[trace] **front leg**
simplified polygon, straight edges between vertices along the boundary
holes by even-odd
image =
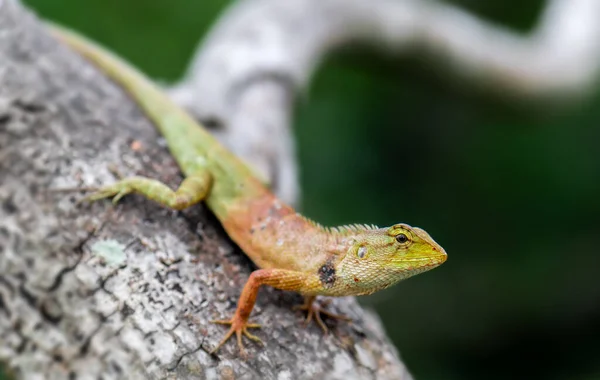
[[[235,334],[237,338],[237,343],[243,357],[246,355],[242,340],[242,335],[256,342],[263,343],[260,339],[248,332],[248,328],[257,328],[261,325],[248,323],[248,319],[254,306],[260,285],[268,285],[283,290],[295,291],[299,292],[312,290],[313,291],[321,286],[318,275],[280,269],[260,269],[252,272],[242,291],[234,316],[229,320],[221,320],[211,321],[214,323],[232,325],[221,341],[210,353],[216,352],[225,342]]]

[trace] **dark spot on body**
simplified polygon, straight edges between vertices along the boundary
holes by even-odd
[[[250,234],[254,234],[255,230],[254,228],[250,228],[249,232]]]
[[[327,260],[318,270],[318,274],[321,282],[325,288],[331,288],[334,284],[336,280],[336,270],[331,260]]]
[[[354,282],[358,282],[357,283],[361,281],[356,277],[353,278]]]

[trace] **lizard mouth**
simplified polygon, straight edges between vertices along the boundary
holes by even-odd
[[[442,254],[434,256],[418,258],[402,259],[400,264],[405,263],[417,264],[420,267],[435,267],[440,265],[445,262],[447,258],[446,254]]]

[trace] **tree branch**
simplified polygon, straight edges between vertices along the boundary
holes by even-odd
[[[525,99],[567,98],[587,95],[597,85],[600,63],[600,0],[548,0],[538,25],[529,36],[523,36],[496,25],[490,24],[459,8],[437,1],[415,0],[247,0],[235,2],[199,48],[184,79],[170,90],[171,96],[179,103],[209,125],[218,125],[215,135],[271,182],[279,195],[290,203],[296,201],[299,195],[293,140],[291,136],[291,101],[297,93],[303,90],[324,56],[341,46],[358,43],[374,46],[387,53],[397,54],[416,47],[431,53],[440,66],[449,67],[454,74],[474,85],[483,87],[503,95]]]
[[[347,379],[407,379],[411,378],[384,334],[376,317],[360,309],[353,298],[335,300],[331,308],[352,317],[355,323],[332,325],[333,334],[326,336],[316,327],[301,328],[302,316],[289,310],[300,296],[268,289],[262,289],[253,318],[264,327],[258,334],[268,343],[264,349],[249,345],[251,357],[247,361],[239,360],[236,346],[228,342],[216,356],[207,354],[225,333],[223,327],[210,324],[208,320],[230,316],[250,269],[249,261],[233,247],[216,222],[201,206],[179,213],[163,209],[139,197],[129,197],[113,208],[107,201],[77,206],[77,194],[53,191],[60,188],[99,185],[115,181],[108,168],[113,163],[121,173],[149,175],[175,185],[181,179],[174,161],[157,141],[157,134],[132,101],[117,87],[86,62],[48,36],[38,22],[14,0],[0,1],[0,361],[22,378],[62,379],[67,378],[143,379],[154,378],[252,378],[283,379],[310,378]]]

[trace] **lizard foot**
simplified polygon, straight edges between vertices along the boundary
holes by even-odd
[[[243,357],[247,356],[246,350],[244,348],[242,340],[242,335],[246,337],[251,340],[260,344],[264,344],[261,339],[254,335],[248,332],[248,328],[261,328],[260,324],[255,324],[249,323],[241,318],[235,316],[230,320],[215,320],[211,321],[211,323],[227,325],[231,326],[229,330],[221,341],[210,353],[212,354],[216,352],[228,339],[232,337],[234,333],[236,334],[237,342],[240,352]]]
[[[328,329],[321,317],[321,314],[325,315],[331,318],[349,322],[351,321],[351,318],[341,315],[330,312],[326,310],[319,306],[314,302],[316,298],[315,296],[309,296],[305,298],[304,304],[295,306],[293,310],[300,310],[307,311],[307,315],[304,324],[307,325],[311,322],[314,316],[315,321],[321,328],[326,335],[328,333]]]
[[[132,188],[118,182],[112,185],[104,187],[83,198],[80,202],[91,202],[107,198],[111,198],[114,205],[123,197],[133,192]]]

